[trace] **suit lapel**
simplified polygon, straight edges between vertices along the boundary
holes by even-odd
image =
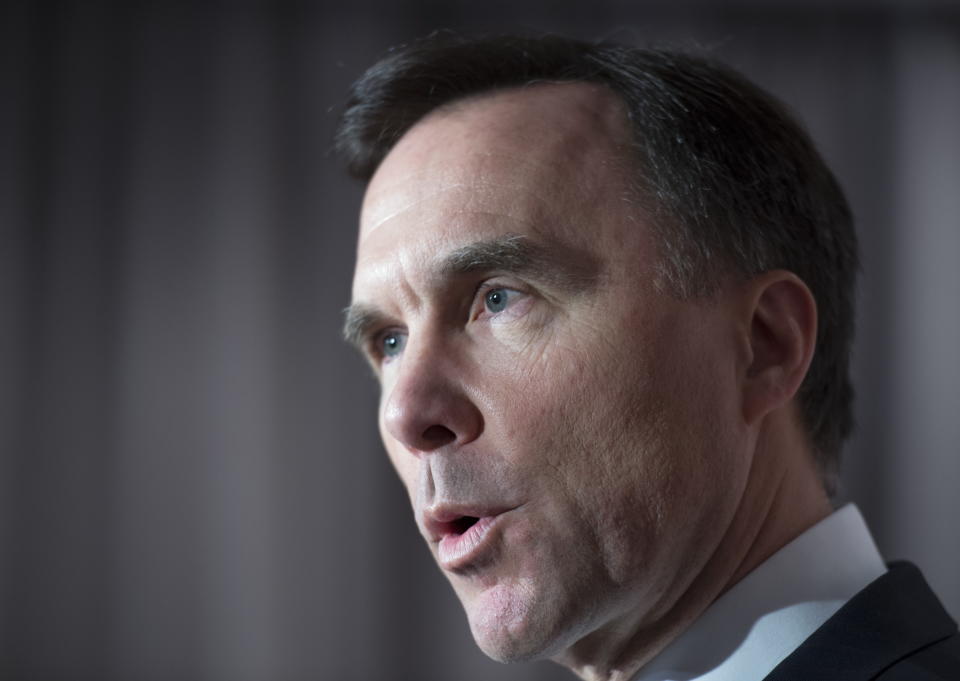
[[[888,564],[889,571],[859,592],[767,676],[766,681],[868,681],[895,662],[921,648],[948,637],[957,631],[957,626],[943,608],[916,567],[906,561]]]

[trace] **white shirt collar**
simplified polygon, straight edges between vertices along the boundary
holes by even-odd
[[[762,679],[841,607],[851,597],[885,572],[886,567],[856,505],[848,504],[806,531],[769,558],[715,601],[696,622],[642,669],[633,681],[752,681]]]

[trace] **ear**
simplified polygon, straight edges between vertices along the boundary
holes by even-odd
[[[817,328],[817,313],[815,300],[808,287],[793,272],[776,270],[761,275],[748,282],[746,292],[748,323],[746,328],[749,359],[743,379],[743,415],[746,423],[753,423],[792,400],[807,373],[815,348]]]

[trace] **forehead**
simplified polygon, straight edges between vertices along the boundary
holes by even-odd
[[[578,247],[607,239],[623,241],[600,217],[624,211],[628,190],[625,169],[631,132],[619,97],[600,85],[580,83],[553,83],[511,89],[464,99],[431,113],[404,135],[383,161],[368,186],[361,215],[357,275],[366,267],[411,255],[418,244],[422,255],[453,249],[471,241],[513,233],[531,234],[543,240],[561,240]]]

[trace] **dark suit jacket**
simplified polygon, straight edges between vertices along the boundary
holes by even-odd
[[[917,568],[908,562],[895,562],[888,565],[889,571],[859,592],[767,676],[765,681],[960,681],[960,637],[956,624],[946,612]]]

